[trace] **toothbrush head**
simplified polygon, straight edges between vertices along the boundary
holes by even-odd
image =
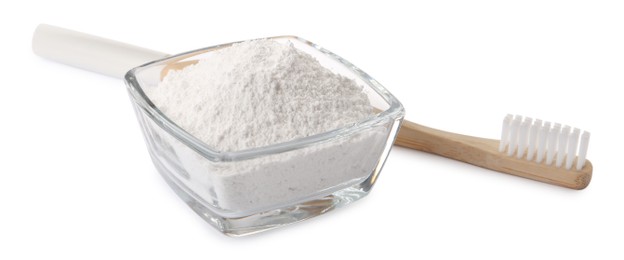
[[[581,171],[587,162],[586,158],[590,137],[590,133],[579,129],[557,123],[545,122],[539,119],[534,120],[530,117],[514,116],[508,114],[504,119],[500,143],[499,146],[499,152],[504,152],[509,156],[515,156],[519,159],[524,159],[568,170],[572,170]]]

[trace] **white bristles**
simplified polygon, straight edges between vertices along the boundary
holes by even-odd
[[[501,138],[499,146],[499,152],[504,152],[509,142],[509,130],[511,122],[513,118],[514,117],[510,114],[509,114],[504,118],[502,128]]]
[[[566,153],[565,153],[567,149],[568,139],[570,132],[571,127],[569,126],[564,126],[558,138],[558,146],[557,151],[556,164],[555,162],[556,167],[561,167],[563,164]]]
[[[538,132],[542,126],[542,122],[540,119],[536,119],[530,129],[529,136],[528,145],[529,143],[527,154],[527,160],[532,161],[535,153],[537,142]]]
[[[514,156],[519,159],[525,158],[529,161],[534,161],[537,163],[543,163],[557,167],[564,167],[570,171],[576,159],[576,170],[580,170],[585,166],[586,157],[590,134],[586,131],[581,134],[581,130],[576,128],[573,129],[567,125],[562,128],[562,125],[558,123],[545,122],[539,119],[534,119],[527,117],[507,115],[503,121],[501,140],[499,146],[499,151],[504,152],[509,156]]]
[[[510,126],[510,131],[509,142],[508,146],[507,153],[508,156],[512,156],[516,150],[517,147],[518,135],[519,130],[522,119],[522,117],[520,116],[515,116]]]
[[[536,162],[540,164],[543,160],[545,155],[546,150],[547,138],[551,127],[551,123],[549,122],[545,122],[543,126],[539,131],[538,138],[538,148]]]
[[[568,147],[565,168],[569,170],[572,166],[574,158],[576,154],[576,150],[577,148],[580,131],[578,128],[574,128],[573,132],[572,133],[569,137],[567,147]]]
[[[547,152],[546,163],[547,165],[551,165],[555,156],[558,138],[559,134],[561,131],[561,125],[557,123],[555,123],[553,128],[550,130],[547,143]]]
[[[579,156],[578,154],[576,169],[580,170],[584,167],[586,158],[589,141],[590,137],[590,133],[585,131],[582,135],[581,138],[579,149]]]
[[[533,122],[533,118],[526,117],[522,123],[519,131],[518,140],[518,147],[516,156],[519,159],[523,157],[528,143],[528,135],[530,127]]]

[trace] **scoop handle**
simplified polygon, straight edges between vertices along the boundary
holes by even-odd
[[[34,53],[45,58],[79,68],[106,75],[117,78],[123,78],[127,71],[135,67],[151,61],[163,58],[168,56],[167,54],[124,43],[54,26],[45,24],[40,24],[35,30],[32,41],[32,48]]]

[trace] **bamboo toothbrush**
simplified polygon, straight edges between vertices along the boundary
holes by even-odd
[[[457,134],[434,129],[404,120],[394,145],[401,146],[439,155],[485,168],[530,179],[579,190],[588,186],[591,180],[593,168],[591,162],[586,159],[590,133],[586,131],[581,135],[581,130],[565,126],[527,117],[507,115],[503,121],[501,141]]]
[[[590,183],[592,175],[592,164],[585,159],[590,135],[587,131],[581,135],[580,130],[539,120],[508,115],[504,120],[501,141],[463,135],[437,130],[404,120],[394,145],[406,147],[439,155],[489,169],[522,177],[574,189],[583,189]],[[33,37],[33,51],[38,55],[73,66],[120,78],[130,69],[142,64],[167,57],[167,54],[49,25],[42,24],[37,29]],[[177,70],[198,62],[174,60],[161,71],[161,79],[171,70]],[[580,149],[576,154],[580,135]]]

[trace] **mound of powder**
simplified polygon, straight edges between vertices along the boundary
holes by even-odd
[[[153,89],[149,95],[155,105],[167,116],[182,128],[208,145],[220,151],[236,151],[265,146],[325,132],[355,123],[373,115],[372,107],[362,88],[352,80],[332,72],[320,64],[314,57],[299,50],[290,44],[279,43],[273,40],[266,39],[242,42],[214,52],[211,56],[181,70],[169,72],[157,88]]]

